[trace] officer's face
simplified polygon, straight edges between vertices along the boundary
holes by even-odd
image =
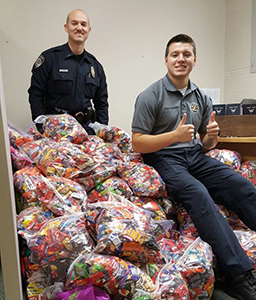
[[[87,39],[91,30],[88,17],[83,12],[79,10],[74,10],[76,11],[71,12],[68,17],[67,24],[64,25],[65,30],[68,34],[68,38],[69,42],[72,42],[77,44],[82,43],[84,43]]]
[[[165,59],[165,64],[168,70],[168,73],[171,79],[177,80],[181,79],[181,80],[190,78],[189,77],[189,75],[193,68],[195,64],[196,60],[196,56],[195,56],[193,51],[193,47],[191,44],[178,42],[179,43],[172,43],[169,47],[169,51],[167,56]]]

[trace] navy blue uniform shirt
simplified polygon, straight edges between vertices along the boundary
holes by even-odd
[[[108,97],[106,77],[102,66],[93,55],[84,50],[82,54],[78,56],[73,54],[67,43],[66,44],[49,49],[43,52],[39,57],[33,66],[32,70],[31,85],[28,91],[32,115],[33,120],[40,115],[45,114],[58,114],[60,110],[66,111],[73,116],[80,111],[84,112],[86,107],[91,107],[91,99],[97,114],[97,122],[108,125]]]

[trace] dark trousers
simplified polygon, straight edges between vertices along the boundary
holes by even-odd
[[[256,231],[256,188],[246,179],[227,166],[213,158],[211,158],[202,153],[200,144],[194,147],[168,150],[161,150],[157,152],[143,155],[144,162],[155,168],[165,182],[168,194],[174,201],[182,204],[191,218],[201,238],[211,246],[224,275],[228,278],[233,278],[248,270],[253,270],[253,265],[240,245],[233,231],[216,207],[215,203],[224,205],[228,209],[236,213],[239,218],[251,229]]]

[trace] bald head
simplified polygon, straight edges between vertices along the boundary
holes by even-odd
[[[71,11],[67,16],[66,21],[66,25],[67,25],[69,21],[72,16],[73,15],[77,12],[79,12],[83,14],[84,14],[84,15],[88,22],[89,27],[90,25],[90,21],[88,17],[83,10],[79,9],[78,9]]]

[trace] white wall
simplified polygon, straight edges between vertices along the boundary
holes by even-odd
[[[174,35],[182,32],[190,35],[195,39],[198,50],[198,58],[197,65],[192,74],[192,79],[201,87],[220,87],[223,95],[224,91],[224,64],[225,0],[86,0],[82,1],[52,0],[39,1],[35,0],[0,0],[0,56],[2,60],[2,64],[7,116],[10,121],[24,130],[31,122],[31,118],[27,92],[30,82],[31,69],[33,64],[40,52],[50,47],[66,42],[67,37],[63,27],[68,12],[76,8],[80,8],[87,12],[91,20],[92,32],[86,44],[86,49],[94,54],[104,66],[109,87],[110,117],[110,124],[119,126],[129,133],[135,97],[150,84],[166,74],[164,63],[164,52],[167,41]]]
[[[252,15],[252,0],[226,0],[225,34],[225,77],[224,81],[225,91],[224,98],[226,103],[240,103],[245,98],[252,98],[256,99],[256,73],[252,74],[250,73],[251,61],[251,37]],[[255,13],[255,19],[256,17],[256,11]],[[254,31],[253,34],[256,34]]]

